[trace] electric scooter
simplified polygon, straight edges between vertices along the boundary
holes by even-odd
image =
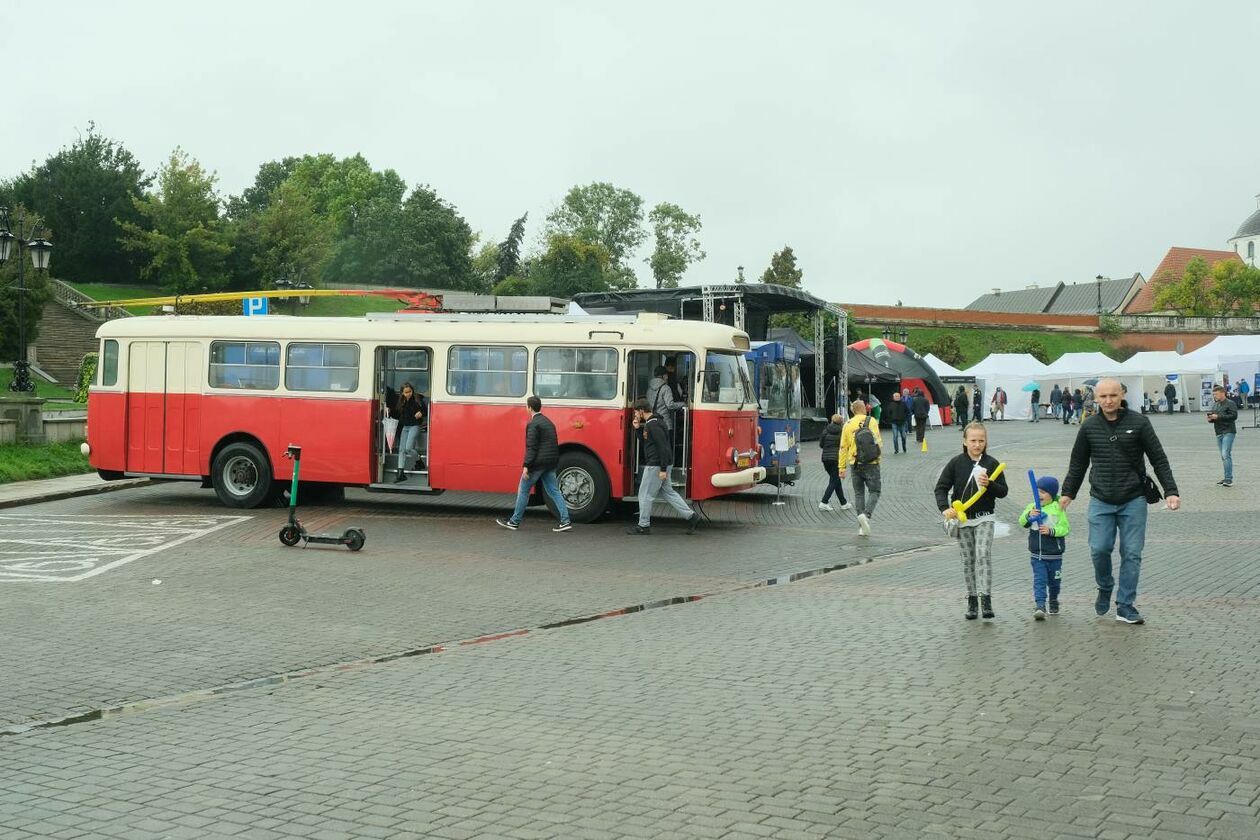
[[[340,535],[330,534],[310,534],[296,516],[300,467],[301,447],[290,443],[283,456],[293,461],[293,468],[288,521],[279,532],[279,540],[283,545],[293,547],[300,543],[343,544],[352,551],[358,551],[364,546],[366,539],[365,530],[358,528],[349,528]]]

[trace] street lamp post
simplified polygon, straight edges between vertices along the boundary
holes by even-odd
[[[1097,299],[1096,309],[1098,317],[1101,317],[1103,313],[1101,298],[1101,287],[1104,280],[1110,279],[1098,274],[1096,277]]]
[[[14,373],[9,389],[15,392],[35,392],[34,382],[30,379],[25,326],[25,263],[22,259],[22,251],[29,251],[35,270],[40,272],[47,271],[53,245],[40,235],[39,230],[33,227],[27,231],[25,214],[17,216],[17,234],[12,231],[9,208],[0,206],[0,263],[5,263],[16,248],[18,278],[16,290],[18,297],[18,330],[19,358],[13,363]]]

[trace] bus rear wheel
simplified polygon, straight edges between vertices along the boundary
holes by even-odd
[[[581,523],[592,522],[604,513],[609,504],[610,486],[607,474],[598,460],[585,452],[566,452],[561,455],[556,469],[558,486],[568,508],[571,521]],[[549,498],[546,505],[555,513]]]
[[[236,508],[256,508],[272,497],[273,484],[270,463],[262,451],[251,443],[237,442],[224,447],[215,458],[211,473],[213,485],[219,500],[226,506]]]

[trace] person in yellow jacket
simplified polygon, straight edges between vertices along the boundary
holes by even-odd
[[[868,536],[870,532],[870,521],[881,494],[880,459],[882,444],[878,421],[868,415],[865,403],[859,400],[850,404],[851,416],[842,429],[838,461],[840,478],[844,478],[851,465],[853,470],[853,501],[857,512],[858,532],[860,536]]]

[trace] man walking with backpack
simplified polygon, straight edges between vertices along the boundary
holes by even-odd
[[[853,466],[853,499],[856,511],[860,536],[868,536],[870,532],[870,521],[881,494],[881,480],[879,463],[882,444],[878,423],[867,415],[865,405],[860,399],[851,404],[851,417],[842,430],[839,457],[839,476],[844,479],[849,466]]]

